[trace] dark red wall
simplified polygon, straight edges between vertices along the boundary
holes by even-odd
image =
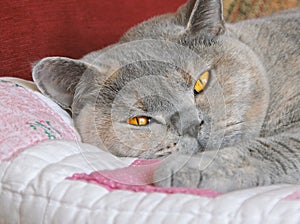
[[[122,34],[130,27],[152,16],[167,12],[173,12],[187,0],[43,0],[0,0],[0,76],[11,76],[31,79],[31,63],[46,56],[65,56],[75,58],[79,58],[90,51],[102,48],[117,41]]]

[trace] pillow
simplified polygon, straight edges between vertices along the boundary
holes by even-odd
[[[0,94],[1,98],[0,105],[0,149],[0,160],[10,160],[16,156],[26,148],[47,140],[71,140],[80,141],[79,135],[73,125],[72,120],[68,114],[57,105],[38,92],[30,89],[19,82],[12,81],[7,78],[0,78]]]

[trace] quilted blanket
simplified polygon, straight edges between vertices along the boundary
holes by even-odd
[[[74,128],[70,116],[54,103],[37,92],[28,89],[17,83],[1,79],[0,84],[0,91],[1,99],[0,110],[4,115],[0,120],[0,220],[1,224],[31,223],[29,224],[54,223],[78,224],[85,223],[217,223],[241,223],[245,224],[262,223],[300,223],[300,185],[278,185],[248,189],[224,194],[206,189],[194,189],[158,188],[150,184],[153,171],[160,161],[152,161],[138,160],[134,158],[118,158],[96,147],[81,143],[79,136]]]

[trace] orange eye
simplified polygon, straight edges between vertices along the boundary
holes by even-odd
[[[203,91],[207,84],[209,80],[210,76],[210,75],[209,71],[207,71],[203,73],[197,81],[194,87],[194,93],[197,94],[198,94]]]
[[[139,116],[137,117],[129,118],[127,121],[128,124],[136,126],[145,126],[149,124],[151,119],[150,117],[143,116]]]

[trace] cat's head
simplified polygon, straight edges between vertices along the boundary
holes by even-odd
[[[191,153],[206,147],[214,148],[240,140],[243,136],[240,129],[243,125],[253,132],[263,116],[264,106],[254,98],[261,95],[264,85],[259,83],[263,77],[263,71],[252,52],[243,44],[226,34],[222,13],[222,5],[220,0],[192,0],[179,9],[177,13],[157,17],[147,21],[129,30],[117,44],[89,54],[80,60],[58,57],[45,58],[36,64],[33,69],[33,78],[42,92],[63,107],[71,110],[75,125],[81,135],[84,142],[90,143],[106,149],[118,156],[137,156],[147,158],[154,158],[168,155],[173,152],[183,150]],[[241,126],[234,126],[241,123]]]

